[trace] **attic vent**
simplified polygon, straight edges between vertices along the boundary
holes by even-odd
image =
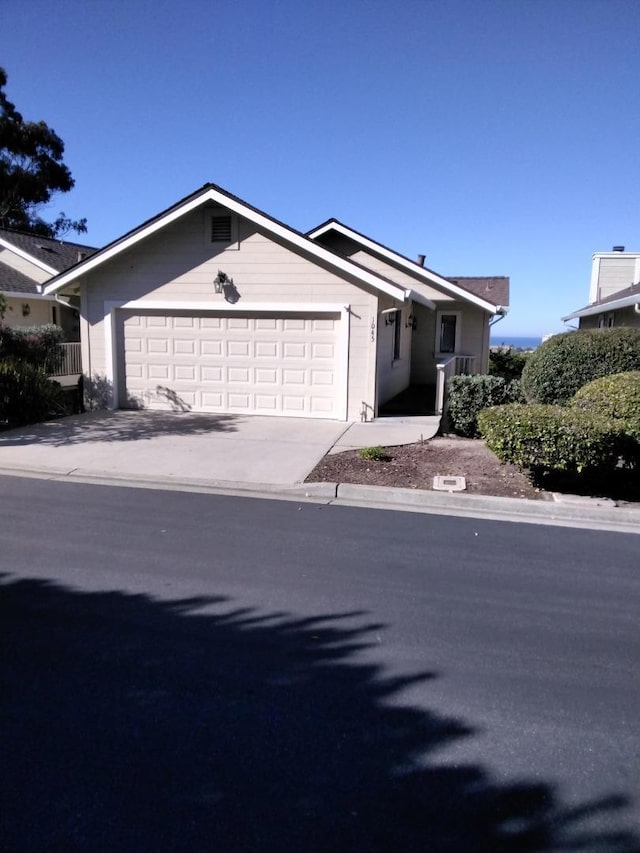
[[[211,217],[211,242],[231,242],[232,236],[232,230],[231,215],[217,215]]]

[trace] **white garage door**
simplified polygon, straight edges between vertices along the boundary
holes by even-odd
[[[338,334],[340,322],[338,314],[284,315],[243,314],[237,315],[144,313],[124,311],[122,318],[124,349],[124,385],[119,398],[122,406],[141,405],[148,408],[332,418],[344,417],[344,402],[340,398]]]

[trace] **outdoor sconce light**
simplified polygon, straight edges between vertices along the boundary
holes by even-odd
[[[225,285],[232,284],[232,280],[223,272],[219,270],[217,275],[214,280],[215,294],[222,294]]]
[[[31,310],[30,305],[27,303],[23,303],[21,308],[22,312],[22,316],[25,317],[29,315]]]
[[[411,329],[414,330],[417,328],[417,321],[413,313],[410,313],[407,317],[406,323],[406,327]]]
[[[231,278],[225,273],[219,270],[214,282],[215,293],[223,295],[224,299],[231,304],[235,304],[240,298],[240,294],[235,286],[232,278]]]

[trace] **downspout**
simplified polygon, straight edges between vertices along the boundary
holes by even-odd
[[[489,326],[491,327],[495,325],[506,317],[508,312],[504,307],[498,305],[498,309],[496,313],[489,322]]]

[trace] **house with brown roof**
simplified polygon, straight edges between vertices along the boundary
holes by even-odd
[[[221,413],[276,415],[367,421],[377,416],[388,402],[414,386],[424,389],[426,410],[436,411],[443,405],[436,386],[443,388],[446,376],[456,372],[485,372],[488,364],[490,323],[507,313],[509,278],[447,278],[332,219],[305,235],[210,182],[203,187],[47,282],[43,294],[79,303],[83,367],[88,387],[107,391],[97,402],[116,408],[140,407]]]
[[[71,267],[94,252],[94,248],[32,234],[0,229],[0,293],[6,298],[7,306],[3,322],[10,327],[25,327],[53,323],[62,327],[68,341],[79,341],[79,301],[44,293],[44,284],[57,274]]]
[[[588,304],[562,318],[563,323],[578,318],[580,329],[606,328],[617,326],[640,327],[640,252],[626,252],[624,246],[615,246],[611,252],[602,252],[593,254],[592,271]]]

